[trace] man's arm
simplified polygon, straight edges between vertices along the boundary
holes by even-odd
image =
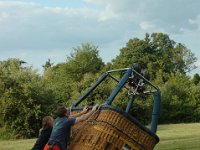
[[[74,123],[77,123],[88,119],[96,110],[98,106],[98,104],[94,105],[96,106],[93,106],[92,110],[85,114],[81,115],[81,116],[76,118],[76,122]]]
[[[86,105],[81,112],[74,114],[70,115],[70,118],[73,118],[71,117],[75,118],[79,117],[86,113],[88,111],[88,107]]]

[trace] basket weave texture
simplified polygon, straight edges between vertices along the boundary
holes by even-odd
[[[72,136],[71,141],[69,147],[70,150],[122,150],[126,147],[133,150],[153,150],[154,147],[158,142],[154,137],[134,123],[134,122],[129,120],[121,114],[115,111],[111,110],[99,110],[96,112],[86,121],[75,124],[72,130]]]

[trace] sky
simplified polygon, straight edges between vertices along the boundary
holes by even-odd
[[[193,70],[192,74],[200,72],[200,0],[0,0],[0,61],[10,58],[18,58],[27,62],[40,72],[42,69],[42,65],[49,59],[55,64],[65,62],[67,57],[72,52],[74,48],[79,46],[83,43],[90,43],[98,47],[100,57],[102,58],[104,62],[109,62],[116,57],[120,53],[120,49],[125,46],[129,39],[137,37],[138,38],[143,39],[146,33],[162,32],[168,34],[171,39],[178,43],[182,43],[195,54],[198,59],[196,63],[197,69]]]

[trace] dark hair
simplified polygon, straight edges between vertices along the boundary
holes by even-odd
[[[44,129],[48,127],[50,127],[49,120],[54,119],[50,116],[45,116],[42,120],[42,128]]]
[[[65,117],[65,113],[67,113],[67,111],[68,111],[66,107],[60,106],[62,107],[58,107],[55,113],[56,113],[57,117]]]

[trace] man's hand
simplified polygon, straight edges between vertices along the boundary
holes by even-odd
[[[89,107],[85,106],[82,111],[83,115],[84,114],[88,111],[88,108]]]
[[[97,104],[94,106],[93,106],[92,110],[85,114],[81,115],[81,116],[76,118],[76,122],[74,123],[77,123],[81,121],[83,121],[89,118],[94,112],[95,110],[96,112],[96,110],[99,105]],[[89,110],[88,109],[87,107],[84,107],[83,111],[85,110]]]
[[[95,104],[97,105],[93,106],[92,110],[93,112],[96,111],[99,105],[100,104]]]

